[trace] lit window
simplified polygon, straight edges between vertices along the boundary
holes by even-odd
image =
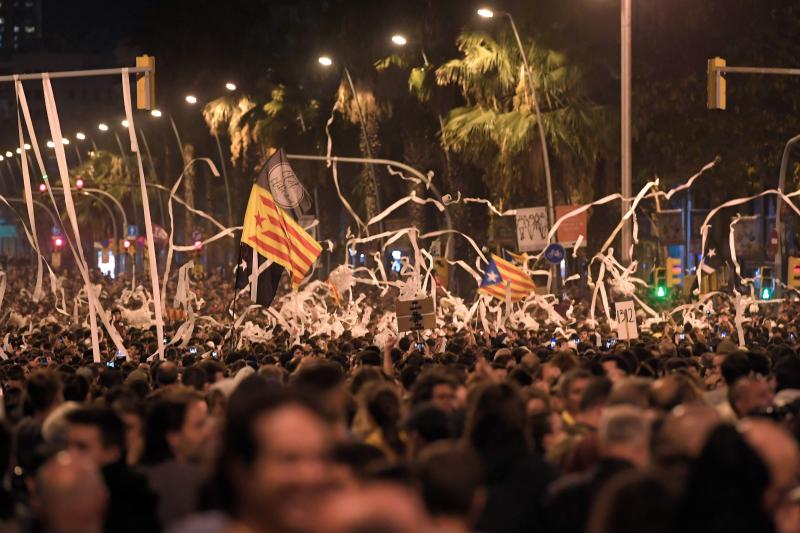
[[[36,31],[36,27],[34,26],[25,26],[25,32],[29,34],[33,33]]]
[[[20,29],[19,26],[14,26],[13,29],[14,33],[18,33]]]

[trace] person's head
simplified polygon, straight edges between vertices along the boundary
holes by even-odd
[[[325,419],[304,400],[287,389],[243,389],[239,388],[233,394],[229,403],[216,477],[224,505],[232,515],[258,529],[267,527],[279,531],[306,531],[314,521],[314,514],[330,487],[332,470],[330,460],[333,441],[331,428]]]
[[[700,454],[710,434],[722,421],[718,411],[714,407],[700,403],[690,403],[677,406],[665,417],[654,438],[654,453],[657,460],[666,460],[672,458],[685,458],[694,459]]]
[[[527,420],[527,415],[524,402],[516,387],[508,383],[483,383],[473,392],[467,416],[464,438],[479,453],[490,475],[501,475],[531,449],[530,429]]]
[[[774,373],[776,384],[776,392],[788,389],[800,389],[800,358],[795,355],[792,355],[781,358],[776,364],[774,368]]]
[[[41,523],[44,531],[56,533],[101,533],[103,528],[104,515],[108,501],[108,493],[98,468],[92,461],[74,456],[62,451],[38,469],[31,505],[34,514]]]
[[[456,408],[456,393],[457,383],[452,377],[440,369],[431,369],[422,372],[415,381],[411,393],[411,399],[412,405],[417,405],[424,402],[431,402],[438,407],[448,413],[453,412]]]
[[[426,446],[436,441],[448,439],[453,436],[453,431],[449,417],[445,412],[433,404],[429,402],[417,405],[412,409],[407,418],[404,425],[406,431],[409,455],[412,459]]]
[[[177,365],[169,361],[165,361],[160,363],[156,369],[155,376],[155,381],[158,387],[163,387],[175,384],[178,382],[179,372]]]
[[[62,383],[59,375],[56,371],[49,369],[40,369],[33,372],[28,379],[26,386],[26,395],[34,415],[44,415],[63,401],[62,392]]]
[[[615,406],[606,408],[601,418],[598,434],[598,444],[600,453],[602,457],[626,460],[638,467],[645,467],[650,461],[650,425],[644,411],[632,406]]]
[[[80,407],[66,414],[67,425],[67,448],[73,455],[91,460],[99,467],[120,462],[126,458],[125,427],[122,421],[112,408],[103,406]]]
[[[421,487],[423,499],[427,509],[434,521],[440,518],[455,520],[462,524],[464,532],[470,530],[482,509],[486,495],[482,485],[483,474],[480,459],[471,449],[451,441],[440,441],[423,449],[416,463],[417,474]]]
[[[142,462],[146,464],[156,464],[170,460],[176,460],[182,462],[201,460],[207,450],[209,431],[207,420],[207,405],[203,397],[194,391],[186,390],[176,390],[167,392],[152,399],[146,413],[144,450]]]
[[[608,398],[608,405],[619,405],[626,404],[645,409],[650,408],[650,392],[651,380],[646,378],[634,377],[619,380],[615,382]]]
[[[587,533],[672,533],[672,521],[676,503],[674,495],[664,483],[655,474],[633,470],[621,473],[611,479],[607,485],[599,492],[588,522]]]
[[[581,369],[573,369],[562,375],[559,381],[558,392],[564,407],[569,413],[574,414],[578,411],[578,406],[582,395],[591,377],[590,371]]]
[[[399,426],[402,415],[402,409],[400,397],[393,385],[385,382],[374,382],[364,388],[362,392],[362,400],[369,417],[380,431],[384,441],[392,452],[399,455],[405,451],[405,446],[399,434]]]
[[[785,429],[770,420],[755,418],[749,418],[739,423],[738,428],[750,446],[754,449],[766,466],[769,473],[769,485],[764,494],[763,504],[766,512],[773,513],[784,500],[791,489],[795,487],[800,466],[800,453],[797,442]]]
[[[721,374],[726,384],[730,387],[740,378],[748,376],[753,370],[752,364],[749,358],[745,352],[737,351],[724,356],[721,362],[720,367]]]
[[[671,374],[654,381],[650,390],[653,407],[665,411],[669,411],[679,405],[687,403],[693,403],[702,401],[702,393],[687,375],[681,374]]]
[[[181,376],[181,383],[187,387],[191,388],[199,392],[205,392],[209,383],[207,373],[197,366],[190,366],[185,368]]]
[[[605,377],[592,377],[588,381],[586,386],[581,395],[576,415],[576,420],[591,427],[597,427],[600,421],[600,417],[608,402],[608,398],[611,392],[612,386],[612,381]]]
[[[746,376],[739,379],[732,384],[728,390],[728,400],[733,410],[739,418],[744,417],[759,409],[763,409],[768,407],[772,404],[773,394],[769,383],[762,378]]]

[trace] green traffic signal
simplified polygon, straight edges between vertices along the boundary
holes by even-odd
[[[667,295],[667,290],[665,286],[661,285],[660,285],[656,287],[655,295],[657,298],[662,299],[666,297]]]
[[[767,300],[771,299],[772,293],[771,294],[771,289],[768,287],[764,287],[762,290],[761,295],[761,299],[763,300]]]

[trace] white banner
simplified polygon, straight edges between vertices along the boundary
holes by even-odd
[[[547,219],[547,211],[546,207],[534,207],[532,208],[522,208],[516,210],[516,224],[518,248],[519,252],[530,252],[542,250],[547,246],[548,241],[547,237],[550,230]]]

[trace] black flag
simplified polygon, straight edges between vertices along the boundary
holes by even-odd
[[[281,277],[284,271],[284,267],[274,262],[257,277],[256,284],[256,296],[254,303],[267,307],[270,306],[279,287]],[[261,264],[269,260],[262,257],[257,253],[253,254],[253,249],[247,244],[241,243],[240,248],[239,261],[236,268],[236,290],[239,291],[249,286],[254,266],[257,270]],[[252,264],[255,257],[256,265]]]

